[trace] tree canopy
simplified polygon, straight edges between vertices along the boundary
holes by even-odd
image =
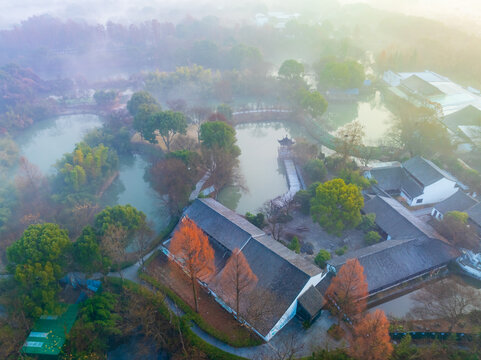
[[[353,184],[346,185],[343,179],[334,179],[321,184],[317,187],[315,196],[311,201],[311,205],[310,212],[313,220],[317,222],[327,231],[335,234],[340,235],[345,228],[354,227],[360,223],[361,219],[361,215],[360,211],[364,205],[364,200],[359,188]]]
[[[131,115],[135,117],[139,113],[141,105],[150,105],[154,106],[158,110],[160,110],[160,106],[156,100],[149,92],[145,91],[140,91],[134,93],[131,98],[127,103],[127,108]]]
[[[15,279],[20,285],[24,306],[27,312],[34,317],[40,316],[44,311],[54,311],[56,308],[56,296],[59,287],[58,280],[63,276],[64,268],[66,265],[68,252],[71,244],[66,230],[60,229],[59,225],[48,223],[36,225],[31,225],[26,229],[21,238],[11,245],[7,250],[7,255],[9,262],[9,268],[15,275]]]
[[[235,306],[235,310],[237,314],[240,314],[240,302],[243,295],[253,290],[257,284],[258,278],[252,270],[247,260],[242,252],[237,247],[232,253],[221,273],[219,281],[221,290],[226,299],[229,299]]]
[[[339,270],[337,274],[333,279],[326,292],[325,296],[328,302],[329,311],[338,318],[338,326],[342,320],[345,316],[351,321],[355,320],[356,316],[361,313],[366,309],[366,298],[368,295],[368,285],[362,267],[357,259],[349,259]]]
[[[117,153],[101,144],[95,147],[91,147],[84,142],[77,144],[72,153],[65,154],[61,160],[57,162],[56,167],[58,171],[57,180],[58,191],[65,194],[74,193],[85,191],[95,192],[99,186],[101,186],[107,177],[111,175],[117,169],[118,163]]]
[[[297,94],[298,98],[298,102],[301,109],[311,116],[313,118],[319,118],[327,110],[328,104],[327,100],[317,91],[311,91],[306,89],[300,88]]]
[[[280,67],[278,71],[279,76],[288,80],[296,79],[302,77],[304,74],[305,68],[304,70],[304,65],[293,59],[288,59],[290,60],[285,60]]]
[[[210,149],[217,148],[227,150],[231,150],[235,145],[236,139],[235,135],[236,135],[235,129],[227,123],[219,121],[212,122],[208,122],[201,125],[200,139],[203,146]]]
[[[198,226],[195,222],[187,217],[183,217],[181,221],[178,229],[174,234],[170,243],[169,250],[178,260],[182,261],[184,268],[188,273],[192,285],[196,311],[198,311],[197,290],[197,279],[208,279],[215,271],[214,256],[214,251],[209,242],[208,238]]]
[[[393,350],[393,346],[389,334],[389,322],[383,310],[376,309],[373,313],[367,313],[358,323],[354,325],[353,335],[350,344],[349,352],[352,357],[361,360],[380,360],[389,359]]]
[[[146,222],[146,215],[129,204],[125,205],[116,205],[112,207],[107,207],[98,214],[95,218],[95,228],[99,235],[103,235],[109,226],[113,225],[118,227],[122,227],[130,233],[140,229]]]
[[[186,117],[180,112],[174,112],[169,110],[169,111],[158,112],[153,115],[153,121],[155,125],[155,130],[157,130],[163,141],[168,151],[170,152],[170,148],[172,141],[176,134],[186,134],[187,124]]]
[[[339,89],[343,90],[353,88],[357,88],[361,87],[365,79],[364,67],[358,62],[351,60],[338,60],[334,58],[330,58],[328,59],[322,59],[316,66],[316,73],[320,88],[327,89]]]

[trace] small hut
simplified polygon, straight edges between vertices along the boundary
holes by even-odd
[[[279,140],[278,141],[280,145],[278,152],[280,160],[281,159],[288,159],[292,158],[292,147],[295,143],[293,140],[286,135],[283,139]]]

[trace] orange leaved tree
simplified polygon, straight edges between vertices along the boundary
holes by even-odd
[[[362,313],[366,308],[366,298],[368,295],[368,286],[362,267],[357,259],[348,259],[346,263],[341,267],[337,274],[333,279],[326,292],[326,298],[328,302],[329,311],[338,318],[338,326],[345,315],[352,321],[356,315]]]
[[[393,351],[393,347],[390,341],[389,330],[389,322],[385,315],[384,311],[378,309],[372,313],[369,313],[357,323],[354,327],[352,339],[350,341],[350,347],[349,352],[352,357],[362,360],[381,360],[388,359]]]
[[[172,238],[169,250],[183,265],[191,280],[195,305],[195,309],[198,313],[197,284],[197,279],[206,279],[215,272],[214,257],[214,251],[210,245],[208,238],[198,226],[195,222],[187,217],[184,217],[179,228],[174,234]]]
[[[223,294],[225,296],[233,302],[235,302],[237,316],[239,315],[240,305],[240,299],[243,294],[248,293],[254,289],[257,283],[258,279],[250,267],[248,262],[243,253],[236,247],[230,257],[221,273],[220,280],[220,287]]]

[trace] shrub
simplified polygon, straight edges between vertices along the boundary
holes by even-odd
[[[336,250],[335,251],[336,255],[340,256],[344,255],[348,248],[347,245],[342,246],[344,247],[339,248]]]
[[[358,226],[359,229],[365,232],[367,232],[375,229],[376,227],[375,218],[376,220],[376,214],[374,213],[368,213],[370,214],[362,215],[361,222]]]
[[[264,214],[260,212],[255,215],[249,212],[248,211],[245,215],[246,219],[251,223],[257,227],[261,229],[264,225],[265,218]]]
[[[315,258],[315,262],[320,268],[325,269],[326,266],[326,262],[331,259],[331,254],[326,250],[325,249],[321,249]]]
[[[294,236],[291,241],[288,247],[290,250],[295,251],[298,255],[300,252],[301,246],[299,240],[297,236]]]
[[[301,241],[301,253],[305,253],[311,255],[314,253],[314,249],[312,243],[308,242]]]
[[[364,235],[364,241],[369,245],[371,245],[377,243],[381,240],[381,236],[378,232],[374,231],[370,231]]]
[[[300,190],[295,194],[294,199],[294,201],[299,205],[301,213],[308,215],[310,210],[310,205],[311,195],[308,191],[304,190]]]
[[[306,175],[308,176],[309,180],[314,182],[317,181],[321,181],[325,180],[327,173],[327,169],[323,162],[319,159],[311,159],[305,164],[304,168],[303,168]]]

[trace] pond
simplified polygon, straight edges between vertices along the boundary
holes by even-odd
[[[71,152],[74,148],[75,144],[81,141],[84,135],[94,128],[98,128],[102,125],[102,121],[98,116],[86,114],[87,115],[70,115],[57,117],[36,123],[31,127],[25,130],[19,137],[15,139],[21,151],[22,156],[26,157],[29,161],[37,166],[45,174],[53,174],[54,170],[53,165],[61,158],[64,153]]]
[[[307,136],[299,126],[277,122],[268,123],[254,123],[242,124],[235,127],[237,135],[237,143],[241,150],[239,171],[243,178],[243,185],[244,189],[240,186],[233,186],[223,189],[219,194],[217,200],[231,209],[241,214],[248,212],[256,212],[266,201],[274,199],[288,190],[288,185],[283,168],[277,159],[279,145],[278,140],[283,138],[287,135],[292,138]]]
[[[382,100],[380,91],[376,91],[372,99],[350,103],[335,103],[329,104],[327,111],[323,116],[329,123],[332,129],[331,134],[335,135],[336,131],[341,127],[356,120],[364,127],[365,136],[363,140],[364,144],[374,146],[379,145],[385,138],[387,133],[391,128],[393,124],[393,115],[385,106]]]
[[[56,117],[36,124],[24,132],[16,139],[22,155],[26,157],[30,162],[38,166],[44,174],[53,174],[55,170],[53,166],[64,154],[73,150],[76,143],[80,142],[87,132],[102,125],[102,120],[98,116],[82,114]],[[145,213],[150,221],[152,221],[157,232],[163,229],[169,220],[168,214],[156,193],[144,178],[145,169],[148,165],[140,156],[135,155],[130,157],[120,158],[120,165],[119,176],[105,195],[103,205],[130,204]]]

